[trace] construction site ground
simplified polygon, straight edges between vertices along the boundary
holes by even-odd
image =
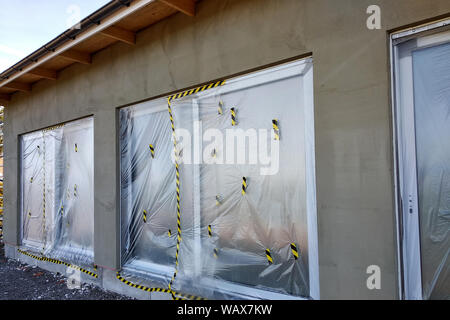
[[[34,266],[27,265],[11,259],[7,259],[4,255],[4,251],[3,244],[0,243],[0,300],[129,300],[133,298],[105,291],[93,285],[87,284],[82,284],[80,288],[70,289],[67,285],[67,278],[60,274],[54,274]]]

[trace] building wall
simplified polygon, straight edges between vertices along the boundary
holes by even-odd
[[[121,106],[296,56],[312,52],[314,60],[314,78],[317,194],[321,298],[326,299],[396,299],[398,295],[392,147],[389,70],[388,30],[450,13],[450,2],[446,0],[204,0],[198,4],[196,18],[179,14],[161,22],[138,34],[136,47],[118,43],[94,55],[92,66],[74,65],[61,72],[57,82],[43,81],[33,86],[32,94],[15,94],[6,110],[4,136],[5,146],[5,241],[10,247],[19,244],[18,135],[59,123],[90,115],[94,115],[95,225],[95,259],[97,264],[109,268],[118,268],[119,239],[117,130],[116,109]],[[382,30],[370,30],[366,27],[367,7],[373,4],[381,6]],[[366,267],[377,264],[381,269],[381,290],[368,290],[366,286]]]

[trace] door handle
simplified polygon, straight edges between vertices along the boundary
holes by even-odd
[[[408,210],[410,214],[413,214],[413,197],[410,193],[408,196]]]

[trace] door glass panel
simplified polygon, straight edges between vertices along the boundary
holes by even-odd
[[[428,299],[450,299],[450,267],[448,258],[450,247],[450,239],[449,235],[450,225],[450,43],[419,50],[413,52],[414,103],[415,113],[416,146],[420,228],[423,298]]]

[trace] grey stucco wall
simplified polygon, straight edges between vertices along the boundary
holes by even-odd
[[[389,72],[388,30],[450,12],[450,2],[446,0],[205,0],[198,4],[196,18],[179,14],[161,22],[138,34],[136,46],[132,47],[118,43],[94,55],[92,66],[74,65],[61,72],[57,82],[43,81],[35,85],[31,94],[15,94],[6,109],[4,134],[5,150],[5,241],[13,246],[19,243],[18,186],[18,134],[94,114],[95,180],[95,260],[98,265],[114,268],[118,266],[119,238],[117,194],[116,108],[120,106],[212,80],[309,52],[313,52],[314,64],[316,163],[320,277],[321,297],[325,299],[373,299],[398,297],[396,252]],[[366,8],[372,4],[380,5],[382,12],[382,30],[366,29]],[[369,291],[366,286],[366,267],[373,264],[381,266],[382,289]]]

